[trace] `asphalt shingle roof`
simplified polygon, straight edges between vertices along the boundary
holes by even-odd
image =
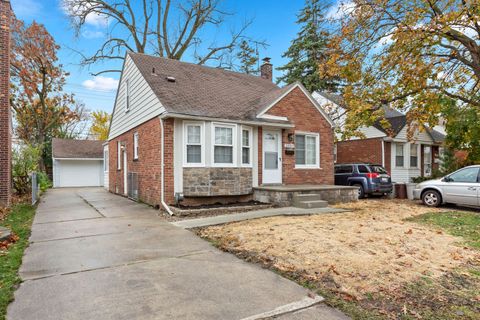
[[[52,153],[54,158],[103,158],[103,145],[104,141],[94,140],[80,140],[66,139],[54,138],[52,142]]]
[[[280,88],[269,80],[264,79],[258,76],[249,75],[175,60],[135,53],[128,53],[139,70],[168,112],[190,115],[239,120],[257,120],[255,116],[257,111],[263,107],[267,106],[269,102],[273,102],[285,92],[286,88]],[[176,81],[168,81],[166,77],[173,77]]]

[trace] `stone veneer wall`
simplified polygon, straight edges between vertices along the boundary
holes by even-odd
[[[184,196],[189,197],[216,196],[229,196],[250,194],[253,192],[252,185],[252,168],[183,168],[183,188]]]
[[[293,199],[295,194],[319,194],[322,200],[326,201],[330,204],[333,204],[349,202],[353,202],[358,200],[358,187],[344,187],[340,188],[331,188],[324,190],[295,191],[286,191],[270,190],[254,189],[254,200],[264,203],[270,203],[282,207],[293,206]]]

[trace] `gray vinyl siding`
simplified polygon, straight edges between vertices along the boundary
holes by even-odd
[[[118,90],[117,97],[114,108],[109,136],[109,140],[114,138],[163,113],[165,110],[158,98],[154,93],[133,62],[131,58],[127,54],[125,61],[121,79]],[[126,110],[126,84],[128,78],[130,89],[130,105],[128,113]]]

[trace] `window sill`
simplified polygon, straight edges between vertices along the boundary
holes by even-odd
[[[135,162],[139,161],[139,158],[138,158],[131,159]]]
[[[235,164],[225,163],[215,163],[210,166],[213,168],[233,168],[240,167]]]
[[[324,169],[318,166],[295,166],[294,169],[297,170],[311,170],[313,169],[322,170]]]
[[[201,163],[197,164],[190,164],[184,163],[183,166],[185,168],[198,168],[205,167],[205,164]]]

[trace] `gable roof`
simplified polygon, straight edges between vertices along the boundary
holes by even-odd
[[[400,113],[400,115],[397,115],[393,113],[387,113],[387,110],[385,113],[385,119],[389,122],[391,127],[387,129],[384,128],[380,122],[381,121],[376,121],[373,125],[374,127],[383,132],[388,134],[391,133],[395,136],[404,128],[407,123],[407,121],[406,116]]]
[[[267,116],[267,112],[280,101],[292,91],[296,88],[300,89],[303,93],[317,109],[332,127],[336,126],[333,121],[327,113],[318,102],[308,91],[301,83],[297,81],[297,82],[291,84],[283,88],[279,91],[275,97],[272,96],[267,98],[271,99],[269,104],[264,105],[264,103],[268,101],[263,101],[263,104],[257,106],[257,110],[259,110],[257,117],[263,117]]]
[[[393,133],[393,137],[394,136],[398,135],[403,128],[407,125],[407,119],[405,115],[394,109],[389,108],[385,107],[385,119],[391,124],[391,128],[385,130],[379,121],[375,122],[373,126],[386,134]],[[445,135],[436,130],[430,128],[425,126],[426,131],[430,136],[434,142],[438,143],[442,143],[445,139]]]
[[[345,108],[343,97],[340,95],[325,91],[315,91],[315,93],[330,101],[343,108]]]
[[[53,138],[52,143],[52,154],[54,158],[91,159],[103,158],[103,145],[104,141],[98,140],[79,140],[67,139]]]
[[[435,142],[442,143],[445,141],[446,136],[442,133],[434,129],[427,129],[427,131]]]
[[[245,119],[250,112],[264,96],[279,91],[280,88],[270,81],[257,76],[249,75],[175,60],[134,53],[128,53],[133,61],[162,103],[168,112],[217,118],[240,119]],[[166,77],[173,77],[175,82],[168,81]],[[155,67],[155,74],[151,73]]]
[[[287,123],[288,121],[276,119],[257,118],[258,111],[274,102],[299,84],[292,84],[281,88],[269,80],[256,76],[169,59],[134,53],[128,53],[142,75],[161,102],[167,113],[194,116],[224,119]]]
[[[391,108],[387,106],[382,106],[385,113],[385,118],[390,124],[390,128],[386,129],[381,125],[380,120],[376,121],[373,125],[375,128],[388,135],[393,133],[393,137],[397,136],[400,132],[407,124],[407,116],[395,109]],[[314,93],[334,103],[341,108],[345,109],[344,101],[342,96],[322,91],[317,91]],[[446,135],[439,131],[429,127],[425,126],[426,131],[430,136],[435,143],[442,143],[445,141]]]

